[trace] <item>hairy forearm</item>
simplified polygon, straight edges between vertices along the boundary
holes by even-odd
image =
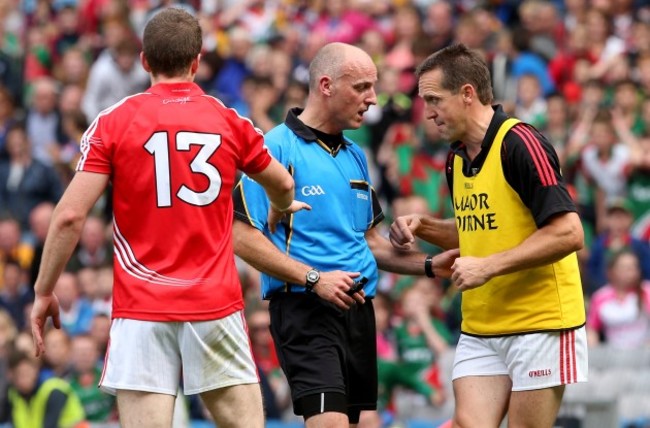
[[[233,224],[233,238],[234,252],[245,261],[259,271],[263,272],[282,281],[295,284],[305,284],[305,274],[312,267],[297,261],[288,256],[281,251],[265,236],[257,229],[240,221],[235,220]]]
[[[554,219],[547,225],[539,229],[520,244],[512,249],[489,256],[489,265],[492,270],[492,276],[496,276],[541,266],[553,263],[582,248],[584,236],[577,213],[568,213]]]
[[[379,269],[390,272],[408,275],[424,275],[424,262],[427,254],[414,251],[403,251],[397,250],[391,245],[389,241],[380,235],[376,230],[372,229],[366,233],[366,240],[377,262]]]
[[[459,244],[458,235],[454,218],[444,219],[440,219],[429,216],[421,217],[421,222],[420,226],[416,232],[417,237],[446,250],[448,249],[457,248]]]
[[[426,256],[425,254],[417,252],[411,252],[405,253],[403,252],[394,251],[390,252],[373,252],[379,268],[384,271],[392,272],[407,275],[424,275],[424,263]]]

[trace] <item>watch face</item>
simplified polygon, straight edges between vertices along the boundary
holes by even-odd
[[[307,273],[307,280],[310,282],[314,282],[318,281],[320,276],[318,272],[313,270]]]

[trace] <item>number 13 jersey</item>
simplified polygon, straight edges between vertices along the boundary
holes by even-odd
[[[207,95],[194,83],[163,83],[152,86],[147,92],[128,97],[100,113],[82,137],[80,159],[76,170],[110,175],[113,194],[114,268],[113,317],[157,321],[192,321],[222,318],[243,308],[241,288],[235,264],[231,238],[233,214],[231,192],[238,169],[250,174],[258,173],[268,166],[271,158],[263,143],[261,132],[231,109],[227,109],[220,101]]]

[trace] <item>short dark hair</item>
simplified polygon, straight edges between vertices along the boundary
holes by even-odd
[[[15,370],[18,366],[24,362],[27,362],[33,365],[37,366],[39,364],[32,359],[26,352],[13,348],[12,349],[9,354],[7,361],[7,365],[10,370]]]
[[[170,7],[159,12],[147,23],[143,36],[143,52],[153,75],[161,74],[168,77],[175,77],[186,73],[192,62],[202,50],[202,33],[197,19],[182,9]]]
[[[492,103],[493,99],[493,95],[490,72],[486,62],[482,56],[477,52],[470,49],[463,44],[453,44],[434,53],[425,59],[417,68],[415,73],[418,79],[425,73],[439,68],[443,74],[443,79],[441,83],[443,88],[457,94],[463,85],[470,84],[474,87],[482,104],[487,105]]]

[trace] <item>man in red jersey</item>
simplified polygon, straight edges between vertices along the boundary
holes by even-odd
[[[193,81],[199,64],[202,36],[197,19],[179,9],[170,8],[157,13],[147,24],[143,38],[142,66],[151,76],[152,86],[146,92],[130,96],[100,113],[82,137],[81,156],[75,176],[54,212],[35,288],[36,297],[31,317],[37,354],[44,352],[42,334],[47,318],[51,316],[56,327],[60,325],[58,299],[51,291],[75,246],[88,213],[111,180],[113,187],[114,209],[114,295],[110,341],[100,388],[117,395],[121,427],[171,427],[175,397],[182,372],[185,394],[200,394],[219,427],[264,427],[261,394],[244,322],[242,293],[234,261],[231,232],[233,217],[231,192],[238,168],[263,185],[272,202],[268,220],[275,225],[285,212],[307,207],[294,199],[294,181],[287,171],[267,153],[260,130],[216,99],[206,95]]]

